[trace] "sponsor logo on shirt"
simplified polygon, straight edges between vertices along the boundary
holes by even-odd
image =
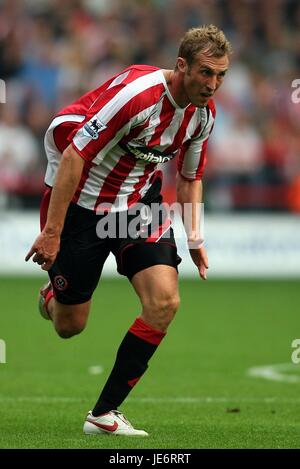
[[[175,157],[176,153],[176,151],[168,155],[165,155],[157,150],[153,149],[151,149],[151,150],[146,147],[137,147],[126,145],[121,145],[121,147],[134,156],[139,159],[152,163],[165,163],[171,160]]]
[[[89,121],[83,126],[83,132],[84,136],[92,138],[94,141],[98,138],[100,132],[107,128],[108,127],[97,118],[94,118]]]

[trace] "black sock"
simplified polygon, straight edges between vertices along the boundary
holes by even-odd
[[[92,412],[95,417],[111,410],[115,410],[125,399],[131,390],[146,370],[148,366],[148,362],[154,353],[165,334],[165,333],[154,329],[143,321],[141,318],[137,318],[125,336],[118,350],[115,363],[111,373]]]

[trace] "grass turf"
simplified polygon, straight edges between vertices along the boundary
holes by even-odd
[[[145,428],[150,434],[150,438],[99,437],[82,435],[82,425],[85,414],[94,404],[111,368],[117,348],[125,332],[139,312],[139,302],[126,280],[102,280],[95,294],[88,326],[82,334],[65,341],[55,335],[51,323],[41,319],[36,311],[37,290],[44,280],[37,278],[0,278],[1,311],[0,336],[6,343],[7,364],[0,364],[0,448],[238,448],[296,448],[300,446],[299,393],[300,382],[293,383],[252,378],[245,373],[249,367],[291,362],[292,340],[300,336],[299,298],[299,281],[285,281],[211,280],[207,282],[180,280],[182,303],[176,318],[158,351],[151,361],[149,369],[121,409],[137,428]],[[89,373],[90,366],[102,366],[103,373],[95,375]],[[300,363],[289,372],[300,378]]]

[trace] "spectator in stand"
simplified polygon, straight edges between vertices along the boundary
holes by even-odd
[[[38,158],[38,147],[31,131],[22,124],[19,120],[17,107],[11,103],[10,106],[5,106],[1,107],[0,133],[0,191],[2,194],[14,192],[19,188],[27,184],[37,164]]]

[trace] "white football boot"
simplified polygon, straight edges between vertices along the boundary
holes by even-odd
[[[112,410],[108,412],[96,417],[92,415],[92,411],[89,411],[84,424],[83,431],[85,434],[96,435],[100,435],[109,434],[117,436],[139,436],[144,437],[149,436],[148,433],[143,430],[139,430],[135,429],[122,413],[116,410]]]

